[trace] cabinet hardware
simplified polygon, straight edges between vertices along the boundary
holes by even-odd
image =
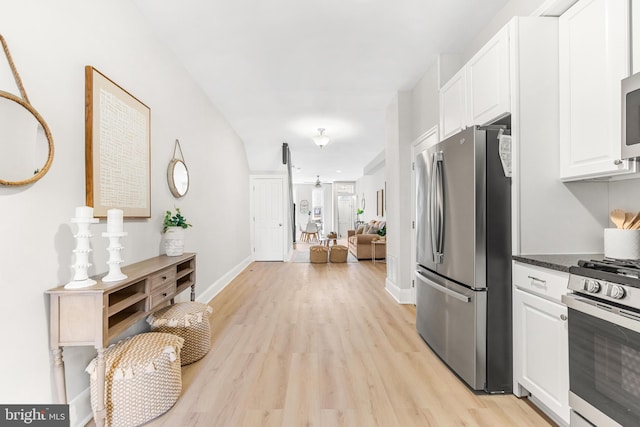
[[[566,321],[568,318],[568,316],[564,314],[561,314],[560,317],[561,320]]]
[[[161,296],[165,297],[169,294],[165,292],[161,294],[163,295]]]
[[[614,165],[620,165],[624,162],[620,159],[617,159],[613,161]]]
[[[531,283],[533,286],[537,286],[546,288],[546,280],[544,280],[537,278],[533,276],[527,276],[530,280],[531,278]]]

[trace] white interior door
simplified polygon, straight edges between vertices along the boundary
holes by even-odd
[[[354,207],[354,196],[348,196],[342,195],[338,197],[338,237],[345,237],[347,234],[347,230],[353,227],[354,214],[355,216]]]
[[[284,192],[283,178],[262,178],[253,180],[254,244],[254,259],[257,261],[284,261],[284,244],[285,240],[284,215],[284,206],[283,202]]]

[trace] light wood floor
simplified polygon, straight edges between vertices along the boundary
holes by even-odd
[[[183,368],[183,394],[171,411],[146,425],[151,427],[168,426],[324,426],[403,426],[554,426],[527,402],[510,395],[474,394],[444,366],[420,338],[415,329],[415,307],[397,304],[384,289],[385,264],[365,261],[353,264],[253,263],[211,302],[212,349],[204,359]]]

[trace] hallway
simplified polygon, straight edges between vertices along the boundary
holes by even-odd
[[[183,368],[183,394],[173,408],[148,426],[348,426],[539,426],[552,425],[525,401],[510,395],[476,395],[465,386],[434,356],[415,331],[415,307],[398,305],[384,289],[385,265],[367,261],[351,264],[253,263],[212,301],[212,349],[202,360]]]

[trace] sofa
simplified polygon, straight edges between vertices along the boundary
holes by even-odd
[[[363,225],[359,226],[357,230],[347,230],[348,240],[348,250],[359,260],[368,259],[372,259],[372,254],[371,241],[380,239],[378,232],[381,228],[385,227],[385,221],[372,220]],[[386,258],[386,245],[381,245],[376,248],[376,259]]]

